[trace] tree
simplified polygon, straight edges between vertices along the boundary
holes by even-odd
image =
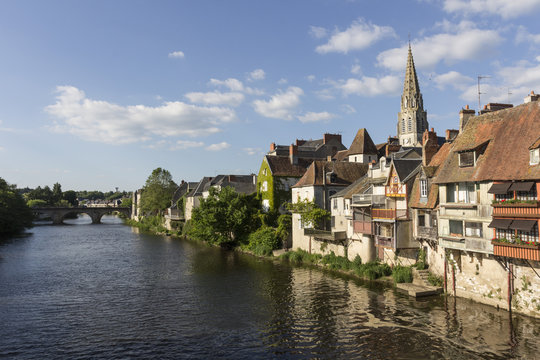
[[[61,184],[58,183],[58,182],[53,185],[51,200],[52,204],[53,205],[57,205],[57,204],[62,198],[63,192],[62,194]]]
[[[63,192],[63,199],[67,201],[73,206],[77,206],[78,204],[77,198],[77,194],[76,192],[72,190],[68,190],[68,191]]]
[[[0,178],[0,237],[12,236],[23,231],[24,229],[32,226],[33,215],[31,209],[27,206],[25,201],[21,195],[16,190],[15,185],[9,185],[4,179]]]
[[[171,206],[171,202],[172,196],[177,187],[177,186],[172,179],[172,176],[169,171],[161,168],[155,168],[147,179],[141,195],[141,209],[144,214],[157,214],[161,211]]]
[[[309,201],[306,199],[302,200],[299,200],[295,203],[287,203],[287,209],[293,213],[298,213],[301,215],[302,223],[308,226],[313,226],[313,228],[319,228],[324,227],[325,222],[330,219],[330,213],[326,210],[322,209],[313,201]]]
[[[225,187],[220,190],[213,188],[210,189],[208,198],[202,199],[200,205],[192,212],[191,226],[188,235],[193,238],[198,240],[205,241],[228,248],[247,242],[248,235],[260,226],[260,221],[258,215],[259,203],[256,198],[256,194],[250,195],[240,194],[230,187]]]

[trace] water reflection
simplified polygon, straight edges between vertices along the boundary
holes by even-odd
[[[539,351],[540,324],[537,320],[501,311],[466,300],[442,297],[426,300],[415,300],[398,293],[391,287],[335,275],[311,268],[295,267],[178,239],[134,232],[117,218],[105,217],[102,225],[85,224],[85,219],[77,219],[80,226],[43,226],[32,229],[33,234],[28,238],[0,244],[0,347],[0,356],[26,359],[49,358],[226,358],[242,359],[275,358],[300,359],[308,358],[477,359],[534,359]]]

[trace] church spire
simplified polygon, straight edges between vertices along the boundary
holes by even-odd
[[[403,91],[401,99],[401,110],[398,115],[398,137],[401,145],[408,146],[420,146],[424,130],[428,128],[427,115],[423,107],[423,101],[413,58],[410,41],[409,40],[408,53]]]

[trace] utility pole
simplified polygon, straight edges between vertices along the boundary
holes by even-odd
[[[480,90],[480,80],[486,78],[490,78],[490,76],[484,76],[480,75],[477,77],[478,83],[478,113],[480,113],[481,109],[481,94],[482,94]]]

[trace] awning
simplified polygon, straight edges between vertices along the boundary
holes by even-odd
[[[509,191],[516,191],[529,192],[535,184],[534,182],[515,182],[510,186]]]
[[[488,189],[488,193],[493,194],[506,194],[512,184],[513,183],[508,182],[507,183],[493,184],[489,190]]]
[[[493,219],[489,225],[487,226],[491,228],[505,229],[509,229],[512,222],[512,219]]]
[[[511,229],[519,230],[527,232],[531,231],[537,222],[536,220],[514,220],[510,226]]]

